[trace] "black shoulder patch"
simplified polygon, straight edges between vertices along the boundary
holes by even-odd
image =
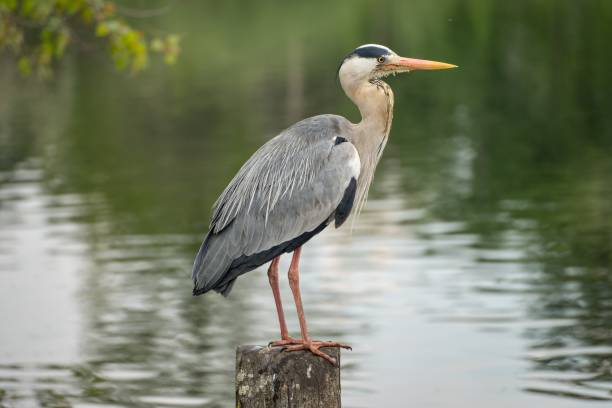
[[[337,136],[335,140],[334,145],[336,145],[349,141],[345,138],[340,136]]]
[[[335,211],[335,227],[337,228],[341,226],[346,220],[350,214],[353,206],[356,193],[357,186],[355,177],[351,179],[338,206]]]

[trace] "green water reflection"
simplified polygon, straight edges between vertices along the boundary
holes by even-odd
[[[525,307],[525,313],[513,319],[520,329],[509,334],[525,344],[526,361],[514,360],[521,376],[537,377],[509,392],[513,395],[553,395],[537,403],[590,404],[590,399],[612,400],[612,73],[612,1],[527,1],[505,2],[449,0],[400,2],[362,1],[293,3],[280,7],[277,2],[176,2],[168,13],[142,23],[184,34],[184,52],[175,68],[154,67],[137,78],[116,74],[99,54],[72,55],[58,70],[57,78],[48,84],[19,81],[6,63],[0,66],[0,211],[7,228],[0,243],[1,274],[22,262],[9,240],[21,227],[19,203],[31,194],[45,198],[40,213],[51,226],[77,225],[78,232],[57,234],[78,246],[79,259],[84,259],[79,295],[79,358],[54,366],[35,366],[41,381],[19,388],[20,370],[30,368],[17,357],[0,360],[0,402],[36,401],[41,407],[83,402],[139,406],[164,405],[231,406],[233,346],[275,336],[273,316],[260,316],[257,307],[270,301],[261,274],[242,285],[228,302],[216,297],[191,299],[188,273],[192,257],[207,226],[210,206],[238,168],[260,144],[299,118],[319,113],[338,113],[358,121],[357,111],[343,95],[334,76],[341,57],[359,43],[380,42],[405,55],[458,63],[461,69],[442,73],[416,73],[388,80],[396,93],[396,109],[391,138],[371,194],[374,202],[361,228],[356,228],[352,251],[375,270],[388,268],[375,262],[390,244],[399,248],[390,262],[402,262],[414,252],[385,228],[416,235],[410,240],[422,262],[437,261],[470,277],[467,286],[440,285],[453,289],[440,302],[461,293],[485,293],[502,307],[509,299]],[[374,406],[395,401],[390,395],[369,396],[360,369],[383,379],[385,368],[366,364],[359,353],[349,361],[347,397],[351,406]],[[343,336],[368,344],[380,337],[373,328],[355,329],[347,321],[368,322],[368,312],[350,295],[340,291],[342,301],[354,306],[334,317],[346,322],[339,329],[320,323],[327,336]],[[440,384],[458,373],[439,368]],[[317,246],[316,256],[343,257]],[[453,394],[436,400],[444,406],[453,406]],[[41,185],[38,193],[27,192],[31,181]],[[386,245],[367,239],[370,230]],[[489,405],[513,399],[503,394]],[[312,313],[325,321],[325,308]],[[440,233],[436,225],[457,225]],[[326,291],[310,299],[328,300]],[[452,248],[437,244],[456,239]],[[565,324],[529,324],[560,320]],[[453,315],[443,310],[432,318]],[[39,373],[53,371],[55,380]],[[481,356],[469,355],[475,365]]]

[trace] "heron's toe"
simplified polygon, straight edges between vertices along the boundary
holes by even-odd
[[[337,365],[336,360],[332,357],[320,350],[321,347],[338,347],[347,349],[352,350],[352,348],[345,344],[332,341],[307,341],[299,344],[286,346],[283,350],[289,352],[293,351],[306,350],[324,359],[334,366]]]
[[[287,337],[280,340],[278,340],[272,341],[268,343],[268,347],[284,347],[292,345],[296,345],[303,344],[305,340],[301,339],[296,339],[291,337]]]

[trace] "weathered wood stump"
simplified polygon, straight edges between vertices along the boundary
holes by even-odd
[[[272,348],[257,346],[239,346],[236,353],[236,408],[332,408],[341,407],[340,386],[340,352],[338,348],[322,348],[321,350],[337,360],[338,365],[334,366],[323,359],[305,351],[285,352],[279,347]]]

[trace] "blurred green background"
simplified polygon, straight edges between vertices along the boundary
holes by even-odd
[[[612,52],[612,1],[545,0],[509,2],[474,0],[256,2],[180,1],[119,1],[135,9],[165,8],[159,16],[128,20],[137,27],[181,34],[183,51],[174,67],[153,64],[138,76],[117,72],[103,51],[68,53],[47,82],[20,78],[12,60],[0,60],[0,289],[3,349],[0,354],[0,404],[31,406],[160,406],[233,406],[233,350],[238,344],[276,338],[272,299],[261,271],[247,275],[227,302],[215,296],[191,299],[189,274],[193,256],[208,225],[209,208],[239,167],[261,144],[298,119],[320,113],[336,113],[358,122],[358,111],[343,94],[334,75],[343,56],[362,43],[380,43],[405,56],[446,61],[461,66],[455,71],[413,73],[388,79],[396,94],[394,127],[363,216],[354,231],[328,232],[305,250],[305,304],[315,335],[354,343],[343,373],[345,406],[398,406],[409,403],[413,391],[415,406],[590,406],[594,400],[612,400]]]

